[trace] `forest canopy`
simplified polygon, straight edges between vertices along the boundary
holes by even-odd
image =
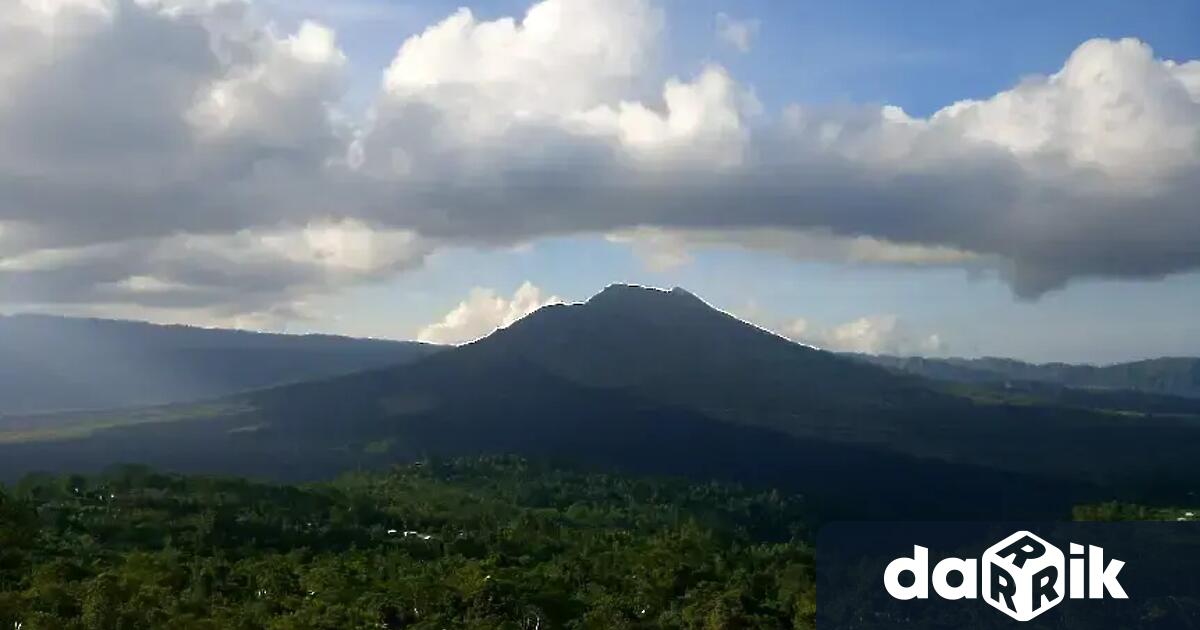
[[[0,494],[0,628],[28,630],[187,629],[514,628],[802,628],[811,626],[814,607],[813,567],[806,507],[802,498],[724,485],[582,473],[506,457],[423,462],[384,473],[352,473],[333,482],[306,486],[266,485],[245,480],[177,476],[139,467],[118,467],[96,476],[30,476]]]

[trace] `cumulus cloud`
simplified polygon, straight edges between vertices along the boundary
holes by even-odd
[[[1136,40],[1095,40],[1082,44],[1056,74],[1028,79],[989,99],[954,103],[926,118],[916,118],[893,106],[816,108],[796,104],[775,115],[763,112],[751,92],[720,66],[709,66],[694,77],[669,79],[658,98],[628,99],[599,88],[566,90],[575,97],[506,109],[508,86],[544,88],[495,69],[481,82],[452,71],[421,74],[419,95],[384,93],[376,122],[359,137],[357,154],[364,169],[393,185],[396,204],[438,209],[431,213],[402,213],[421,231],[452,239],[498,239],[593,231],[621,232],[642,226],[702,235],[702,240],[801,253],[824,249],[822,257],[909,264],[927,261],[985,263],[997,267],[1019,295],[1032,298],[1081,277],[1155,278],[1200,267],[1200,253],[1194,246],[1200,223],[1191,203],[1200,167],[1200,103],[1195,90],[1197,62],[1177,63],[1156,59],[1148,45]],[[456,59],[476,49],[454,36],[436,58]],[[525,56],[493,50],[490,64],[520,66]],[[487,26],[459,17],[431,29],[420,38],[461,23],[477,30]],[[463,121],[480,121],[472,134],[455,134]],[[835,245],[813,247],[813,235],[833,237]],[[684,259],[677,246],[655,264]],[[500,22],[502,33],[529,27]],[[454,98],[439,96],[446,84],[454,86]],[[392,68],[406,67],[404,48]],[[631,51],[650,45],[630,38]]]
[[[527,116],[580,109],[617,94],[628,81],[646,69],[647,56],[661,25],[661,12],[644,0],[546,0],[532,5],[520,22],[510,18],[480,22],[467,7],[404,42],[384,76],[385,93],[394,98],[430,101],[440,108],[449,107],[471,112],[496,108],[506,117]]]
[[[234,0],[206,2],[129,0],[51,1],[19,0],[0,17],[0,46],[6,46],[0,105],[0,220],[28,223],[33,246],[76,244],[187,231],[227,231],[332,212],[331,196],[320,192],[331,179],[325,164],[341,143],[329,113],[341,95],[344,60],[329,29],[307,22],[295,34],[279,34],[249,22],[246,5]]]
[[[428,246],[414,232],[366,222],[341,200],[347,190],[330,159],[343,152],[349,134],[336,113],[347,63],[331,30],[309,21],[290,34],[254,20],[248,4],[239,0],[17,0],[0,13],[0,165],[0,272],[6,305],[37,305],[60,311],[87,309],[118,313],[172,309],[188,321],[264,320],[263,313],[294,314],[313,294],[335,289],[340,283],[379,276],[419,264]]]
[[[15,0],[0,15],[0,272],[5,302],[189,308],[232,314],[286,311],[310,296],[416,267],[431,248],[447,244],[511,244],[559,234],[615,234],[648,251],[658,265],[680,264],[697,248],[727,245],[844,262],[995,266],[1022,296],[1033,297],[1085,277],[1151,278],[1200,268],[1200,212],[1200,62],[1157,59],[1148,44],[1134,39],[1085,41],[1051,76],[1031,77],[989,98],[953,103],[924,119],[890,106],[789,107],[769,112],[727,68],[709,64],[692,76],[662,77],[654,61],[666,14],[651,0],[542,0],[520,17],[484,20],[463,8],[401,43],[365,118],[349,116],[339,108],[352,66],[331,29],[311,21],[285,33],[242,0]]]
[[[827,328],[813,327],[806,319],[796,319],[783,326],[781,334],[797,341],[832,351],[878,354],[909,355],[932,355],[941,353],[944,349],[943,342],[938,334],[919,335],[908,329],[895,314],[865,316]]]
[[[540,288],[527,281],[516,290],[511,298],[506,298],[490,288],[474,288],[467,297],[439,321],[423,328],[418,335],[419,340],[430,343],[443,344],[457,344],[472,341],[490,334],[496,330],[507,326],[545,306],[563,302],[557,295],[545,296]]]
[[[821,325],[801,317],[788,319],[765,311],[754,302],[737,311],[738,316],[763,328],[799,343],[835,352],[847,352],[871,354],[934,356],[944,354],[947,348],[940,334],[917,331],[895,314],[880,314],[866,315],[833,325]]]
[[[753,19],[737,20],[724,13],[718,13],[716,17],[716,34],[719,39],[742,53],[748,53],[751,48],[753,38],[757,35],[760,25],[759,20]]]

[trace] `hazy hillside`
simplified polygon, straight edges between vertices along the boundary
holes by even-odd
[[[356,339],[319,335],[299,336],[160,325],[137,322],[30,315],[0,316],[0,413],[23,413],[52,410],[110,408],[204,399],[279,384],[326,377],[406,362],[427,355],[436,348],[416,343]]]
[[[959,358],[937,359],[933,358],[860,355],[851,355],[865,361],[896,370],[936,379],[967,383],[988,383],[1019,381],[1050,383],[1073,388],[1127,390],[1156,394],[1190,397],[1200,397],[1200,358],[1168,357],[1102,366],[1066,364],[1062,363],[1034,364],[1010,359],[996,358],[963,359]]]

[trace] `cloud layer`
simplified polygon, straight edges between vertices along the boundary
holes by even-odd
[[[0,17],[0,299],[9,304],[100,304],[189,308],[230,314],[296,310],[308,296],[417,267],[429,250],[451,243],[509,244],[557,234],[612,234],[643,244],[647,235],[669,240],[677,253],[659,261],[684,261],[691,248],[722,244],[837,260],[909,264],[989,264],[998,268],[1021,296],[1034,297],[1084,277],[1152,278],[1200,268],[1200,62],[1161,61],[1146,43],[1131,39],[1085,41],[1052,76],[1031,77],[990,98],[951,104],[924,119],[890,106],[815,108],[800,104],[769,112],[727,69],[712,64],[691,77],[663,78],[655,68],[666,14],[650,0],[543,0],[521,17],[484,21],[464,8],[400,44],[366,118],[351,117],[339,110],[351,66],[332,31],[311,21],[286,34],[241,0],[17,0]]]

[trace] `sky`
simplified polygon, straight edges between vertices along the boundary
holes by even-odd
[[[1200,60],[1200,5],[1192,1],[943,2],[707,0],[388,1],[384,0],[9,0],[0,27],[0,312],[47,312],[292,332],[316,332],[461,344],[555,301],[581,301],[613,282],[685,287],[718,307],[799,341],[837,350],[940,356],[1008,356],[1027,360],[1105,363],[1200,351]]]

